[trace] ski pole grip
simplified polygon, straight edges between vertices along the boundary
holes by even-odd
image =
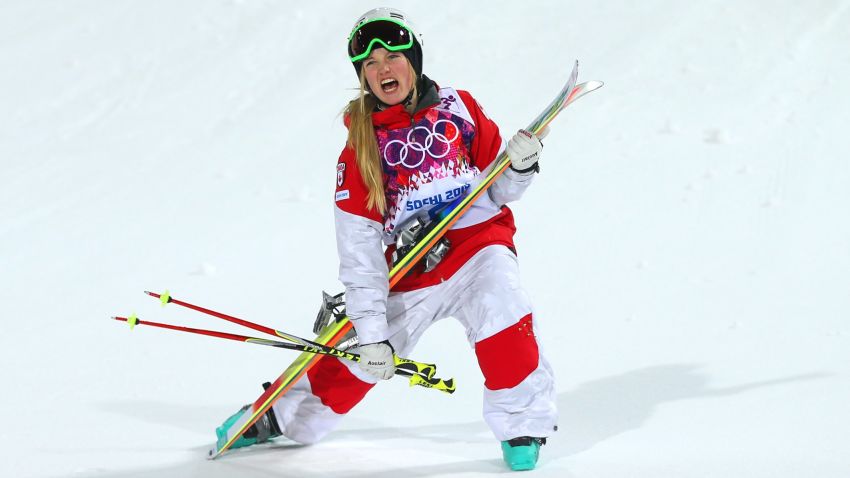
[[[436,372],[436,364],[431,364],[423,363],[400,357],[394,354],[394,364],[396,368],[427,377],[428,379],[432,379]]]
[[[450,394],[454,393],[456,389],[453,377],[447,380],[443,380],[438,378],[432,378],[428,379],[421,375],[414,374],[410,376],[410,386],[421,386],[425,388],[431,388]]]

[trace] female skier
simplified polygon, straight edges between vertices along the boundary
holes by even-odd
[[[359,339],[359,364],[325,356],[232,447],[246,446],[279,435],[307,444],[320,440],[352,409],[378,381],[394,376],[393,354],[408,356],[424,331],[437,320],[451,316],[463,323],[485,379],[483,416],[499,441],[507,464],[516,471],[535,468],[540,447],[555,429],[557,417],[552,370],[540,351],[535,337],[531,301],[520,286],[517,259],[513,243],[514,219],[506,203],[519,199],[537,172],[542,143],[534,134],[521,130],[505,144],[497,127],[468,92],[438,85],[422,73],[422,37],[404,13],[388,7],[369,10],[357,21],[349,37],[348,54],[360,81],[360,94],[344,109],[349,138],[336,166],[335,221],[340,267],[338,276],[345,285],[346,311]],[[409,228],[433,219],[442,208],[468,192],[506,147],[512,167],[471,207],[445,236],[446,240],[391,290],[388,286],[388,271],[396,248],[403,245]],[[220,430],[240,417],[241,411],[230,418]]]

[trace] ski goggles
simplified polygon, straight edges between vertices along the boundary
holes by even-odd
[[[360,61],[369,56],[372,50],[376,45],[392,52],[406,50],[412,47],[414,43],[413,34],[408,27],[392,19],[376,19],[365,23],[353,31],[349,38],[348,54],[352,62]]]

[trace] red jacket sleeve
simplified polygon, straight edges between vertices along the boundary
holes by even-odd
[[[345,212],[373,220],[379,223],[383,222],[382,215],[376,210],[368,207],[368,189],[357,167],[356,155],[353,149],[347,146],[342,152],[336,166],[336,179],[335,204]]]
[[[475,123],[475,134],[473,138],[471,154],[473,165],[482,171],[492,163],[501,151],[503,142],[497,125],[488,117],[479,104],[468,91],[458,91],[461,98]]]
[[[502,140],[498,127],[486,114],[476,100],[467,91],[458,91],[459,94],[476,124],[476,131],[472,145],[472,162],[481,172],[490,166],[502,150],[506,147],[506,143]],[[488,195],[496,205],[501,206],[519,199],[530,184],[535,174],[531,173],[521,174],[508,167],[488,190]]]

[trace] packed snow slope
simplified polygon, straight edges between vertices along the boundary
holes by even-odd
[[[323,290],[340,291],[331,212],[336,161],[346,136],[339,114],[357,82],[344,52],[349,27],[373,2],[4,0],[0,5],[0,263],[2,417],[0,477],[312,477],[481,476],[505,472],[498,445],[480,417],[482,378],[461,327],[449,318],[430,329],[412,358],[439,363],[440,374],[458,379],[454,397],[407,386],[402,379],[382,384],[322,444],[302,448],[285,441],[211,462],[204,459],[216,425],[259,393],[296,355],[285,351],[140,327],[132,331],[108,318],[135,312],[143,319],[242,332],[220,321],[172,306],[164,308],[141,291],[169,289],[175,297],[307,336]],[[850,146],[850,1],[609,2],[395,2],[415,19],[424,34],[425,72],[441,84],[470,90],[508,135],[529,122],[563,84],[573,59],[581,60],[581,80],[603,79],[607,86],[574,104],[552,126],[536,182],[515,208],[523,283],[535,301],[542,342],[557,371],[560,430],[543,449],[537,477],[846,477],[850,471]]]

